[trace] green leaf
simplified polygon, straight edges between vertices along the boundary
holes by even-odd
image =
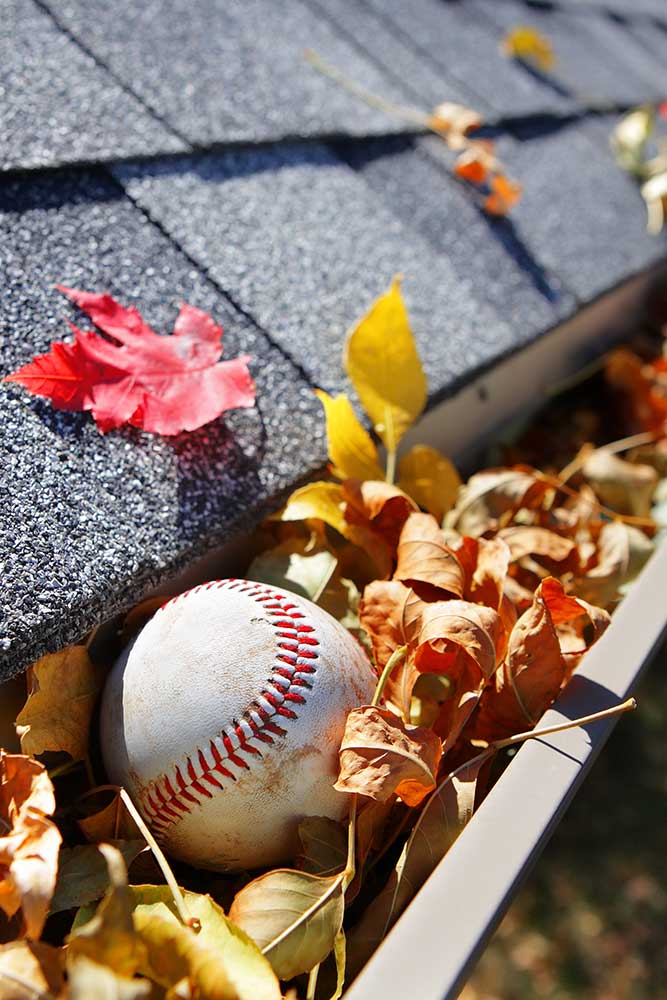
[[[375,302],[368,313],[351,332],[346,343],[344,361],[347,372],[364,407],[388,452],[395,453],[401,438],[422,412],[427,399],[427,383],[418,354],[400,289],[399,279],[395,278],[389,290]]]
[[[344,910],[343,875],[323,878],[288,869],[278,869],[257,878],[239,892],[231,907],[230,918],[250,935],[267,958],[280,979],[288,980],[301,973],[308,972],[323,961],[331,953],[342,924]]]

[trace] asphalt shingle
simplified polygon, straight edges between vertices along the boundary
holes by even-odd
[[[225,327],[225,356],[250,352],[258,396],[257,410],[236,411],[196,432],[164,440],[132,429],[99,435],[89,415],[60,412],[14,385],[0,386],[0,459],[3,470],[0,486],[0,558],[3,580],[0,637],[0,677],[7,676],[42,653],[74,640],[196,556],[225,541],[231,533],[256,520],[263,506],[325,461],[320,408],[309,387],[284,357],[206,280],[175,246],[130,203],[113,181],[85,172],[62,172],[38,180],[7,183],[0,190],[0,250],[5,264],[0,313],[0,356],[4,375],[68,334],[65,317],[81,317],[52,287],[56,281],[91,290],[107,290],[126,303],[134,302],[154,329],[169,332],[182,299],[207,310]]]
[[[582,302],[587,302],[665,255],[667,243],[664,233],[657,237],[647,234],[645,208],[636,183],[615,164],[608,148],[608,137],[616,118],[571,124],[558,131],[529,126],[517,131],[518,141],[506,145],[504,156],[511,173],[524,183],[524,196],[512,211],[512,220],[517,233],[543,265],[558,275]]]
[[[660,99],[664,90],[665,76],[663,65],[641,50],[629,33],[602,12],[594,15],[524,3],[519,0],[467,0],[466,9],[470,15],[494,25],[498,43],[509,29],[522,24],[535,28],[546,36],[553,46],[557,65],[547,73],[535,73],[533,77],[572,99],[580,107],[604,105],[623,106]],[[530,69],[517,66],[529,75]]]
[[[243,140],[253,141],[295,136],[379,133],[404,129],[400,121],[371,108],[311,67],[303,57],[308,47],[367,89],[395,100],[406,99],[406,93],[380,71],[371,61],[301,0],[228,0],[224,4],[213,0],[161,0],[141,4],[128,0],[110,4],[105,0],[48,0],[58,19],[152,107],[195,144],[202,145]]]
[[[110,77],[108,73],[56,26],[49,15],[30,0],[2,0],[0,31],[0,125],[0,169],[25,168],[177,151],[186,148],[178,138]]]
[[[344,387],[340,354],[346,331],[398,272],[404,275],[404,290],[433,398],[444,396],[504,353],[524,343],[525,331],[512,329],[479,295],[472,280],[458,273],[447,256],[437,253],[423,236],[402,222],[372,190],[325,146],[314,144],[285,145],[161,164],[117,167],[116,174],[128,191],[227,292],[264,327],[301,366],[314,383],[333,391]]]
[[[472,188],[453,179],[452,166],[454,157],[439,138],[434,136],[415,140],[399,137],[359,143],[345,143],[338,146],[339,155],[360,172],[364,179],[406,225],[416,229],[439,255],[447,257],[459,281],[472,282],[477,297],[488,303],[507,320],[515,331],[523,330],[525,337],[546,330],[575,309],[575,299],[554,275],[549,273],[531,254],[518,236],[512,220],[491,217],[483,212]],[[509,140],[499,142],[500,156]]]

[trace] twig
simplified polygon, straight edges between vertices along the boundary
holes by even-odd
[[[187,909],[183,895],[164,854],[135,806],[125,788],[120,787],[120,796],[124,804],[150,848],[173,896],[175,907],[182,922],[198,933],[201,928],[201,924],[198,918],[191,917]]]
[[[395,650],[392,654],[384,668],[376,686],[374,694],[370,705],[377,706],[381,699],[386,682],[396,666],[401,663],[405,656],[407,651],[407,646],[402,646]]]

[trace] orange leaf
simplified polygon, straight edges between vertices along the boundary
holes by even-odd
[[[374,706],[365,706],[351,712],[348,717],[340,751],[340,775],[334,787],[340,791],[360,793],[380,802],[386,802],[392,794],[398,795],[407,806],[418,805],[435,786],[438,766],[442,752],[441,740],[428,728],[406,725],[390,711]]]
[[[522,185],[511,180],[506,176],[500,173],[492,177],[489,184],[491,191],[483,203],[483,207],[487,214],[499,216],[505,216],[520,199],[523,191]]]
[[[416,671],[444,674],[449,678],[453,688],[452,696],[445,701],[433,729],[445,739],[445,752],[453,745],[475,707],[483,689],[495,671],[497,659],[497,648],[502,636],[503,627],[499,615],[492,609],[465,601],[454,600],[423,605],[421,610],[419,638],[415,656]]]
[[[447,526],[454,528],[463,535],[479,536],[487,531],[501,527],[500,520],[506,518],[522,507],[533,508],[539,506],[549,487],[538,475],[535,470],[527,466],[518,465],[512,468],[501,468],[489,469],[473,475],[459,493],[456,506],[446,518]]]
[[[366,587],[359,608],[360,624],[370,637],[377,669],[382,670],[395,650],[401,646],[413,644],[417,635],[420,612],[423,604],[413,591],[397,580],[389,581],[375,581]],[[418,675],[414,667],[412,654],[410,652],[387,679],[384,698],[394,704],[405,720],[409,718],[412,690]]]
[[[0,839],[0,907],[10,918],[21,909],[23,918],[22,936],[34,939],[40,938],[56,883],[59,847],[62,839],[59,830],[49,818],[55,810],[55,798],[52,784],[43,765],[28,756],[8,754],[0,748],[0,830],[7,831]]]
[[[445,596],[462,597],[464,585],[464,571],[455,554],[446,546],[443,533],[433,515],[414,512],[407,517],[399,539],[397,554],[398,560],[394,578],[413,588],[420,597],[426,599]]]
[[[534,555],[546,557],[557,562],[561,562],[568,558],[576,547],[575,541],[571,540],[545,528],[534,526],[515,526],[501,530],[498,535],[509,547],[511,561],[515,562],[527,555]]]
[[[593,625],[595,641],[609,624],[609,617],[606,612],[579,599],[567,595],[559,581],[550,577],[541,582],[535,593],[532,605],[519,619],[511,634],[506,660],[496,674],[495,681],[483,693],[478,711],[472,724],[466,729],[465,738],[492,740],[506,737],[535,725],[544,712],[554,700],[570,674],[568,662],[561,648],[557,627],[587,614]]]

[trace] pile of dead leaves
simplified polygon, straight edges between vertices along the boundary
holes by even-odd
[[[470,819],[504,760],[503,748],[526,737],[572,674],[584,653],[609,625],[611,611],[653,550],[652,503],[665,484],[665,427],[660,388],[663,360],[637,366],[624,355],[611,356],[609,373],[644,430],[643,449],[624,459],[629,443],[581,448],[560,476],[520,464],[477,472],[464,485],[450,461],[431,447],[417,445],[399,455],[400,442],[426,404],[427,387],[397,281],[353,330],[346,345],[345,367],[373,429],[366,431],[348,397],[319,393],[326,417],[331,465],[328,477],[300,488],[257,532],[248,578],[290,589],[322,605],[367,645],[379,677],[373,703],[351,711],[342,740],[337,788],[351,801],[347,828],[323,817],[306,817],[300,825],[302,849],[292,868],[245,876],[218,876],[167,863],[124,790],[100,784],[94,708],[110,662],[165,599],[152,599],[82,644],[40,660],[29,672],[29,696],[16,722],[23,752],[0,755],[0,933],[0,998],[123,997],[277,1000],[283,995],[337,999]]]

